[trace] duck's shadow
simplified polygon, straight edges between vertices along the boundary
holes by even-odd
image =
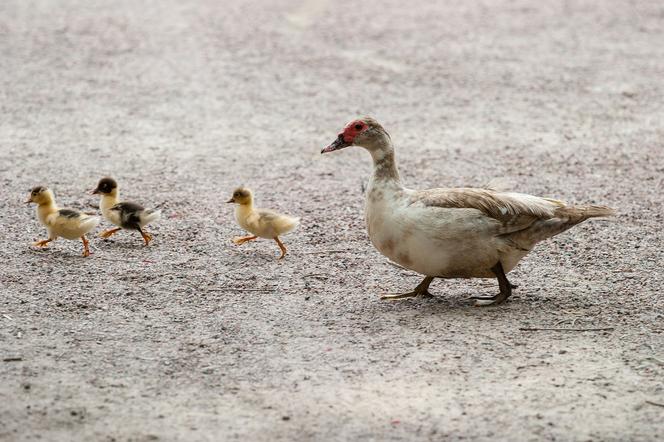
[[[120,249],[133,251],[138,250],[146,250],[150,248],[150,246],[146,246],[142,240],[137,240],[133,241],[129,238],[125,239],[98,239],[95,243],[95,248],[102,250]]]
[[[468,296],[458,295],[441,295],[430,298],[416,298],[396,300],[386,300],[380,299],[380,295],[376,295],[374,305],[374,311],[378,313],[391,314],[399,313],[408,314],[415,312],[426,315],[444,315],[453,312],[485,316],[483,315],[492,316],[498,314],[504,314],[504,310],[511,305],[521,305],[523,301],[516,297],[511,298],[506,302],[498,305],[482,306],[477,306],[474,300]]]
[[[85,261],[91,257],[84,257],[82,252],[76,252],[67,248],[63,248],[59,249],[54,246],[39,248],[32,246],[23,252],[25,254],[35,255],[42,258],[48,259],[49,263],[64,264],[70,264]]]

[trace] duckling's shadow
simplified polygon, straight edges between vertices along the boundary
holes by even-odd
[[[39,248],[31,247],[22,253],[24,254],[35,255],[43,258],[47,258],[50,262],[60,264],[70,264],[73,262],[83,262],[90,257],[84,257],[81,252],[76,252],[66,249],[62,249],[58,250],[52,246],[50,247]]]
[[[238,248],[231,248],[231,253],[238,258],[254,260],[254,263],[267,264],[275,264],[282,263],[287,261],[289,256],[288,254],[282,259],[278,259],[279,256],[278,253],[270,253],[270,252],[258,249],[251,249],[247,248],[243,250]]]
[[[96,248],[106,250],[116,249],[131,250],[144,250],[148,249],[153,245],[147,246],[141,241],[132,241],[129,239],[101,239],[96,242]]]

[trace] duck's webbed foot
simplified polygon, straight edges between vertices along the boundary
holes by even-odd
[[[249,235],[251,236],[239,237],[234,237],[231,241],[237,245],[241,245],[245,243],[246,242],[254,240],[258,237],[256,236]]]
[[[121,230],[121,228],[111,228],[113,229],[109,229],[105,230],[97,235],[100,237],[106,239],[110,237],[117,232]]]
[[[84,249],[82,256],[85,257],[87,257],[91,255],[89,248],[89,241],[84,237],[86,236],[81,236],[81,239],[83,243]]]
[[[48,243],[52,241],[51,239],[45,239],[47,240],[36,241],[38,242],[33,242],[32,245],[36,247],[47,247]]]
[[[383,300],[395,300],[416,297],[427,298],[431,298],[434,296],[428,292],[429,285],[430,285],[434,278],[428,276],[412,291],[407,293],[399,294],[394,294],[382,295],[381,298]]]
[[[518,287],[510,283],[507,279],[503,269],[502,265],[499,261],[495,266],[491,268],[492,272],[496,275],[499,283],[500,290],[499,294],[492,296],[474,296],[470,298],[476,300],[475,306],[488,306],[501,304],[507,300],[512,293],[512,289]]]
[[[277,237],[274,238],[274,239],[277,243],[281,251],[281,256],[277,259],[280,260],[284,258],[287,252],[287,249],[281,240]]]
[[[150,242],[151,240],[152,242],[153,237],[152,235],[139,228],[139,232],[141,235],[144,241],[145,246],[148,246]]]

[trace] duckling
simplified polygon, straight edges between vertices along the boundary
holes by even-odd
[[[119,202],[119,192],[117,183],[113,178],[105,177],[100,180],[97,186],[92,192],[92,194],[101,194],[100,207],[104,218],[119,227],[105,230],[98,235],[103,238],[108,238],[122,229],[137,230],[142,236],[146,246],[148,245],[153,238],[150,234],[144,231],[143,227],[152,222],[158,220],[161,216],[161,211],[152,209],[147,209],[140,205],[132,202]]]
[[[100,221],[99,217],[91,216],[72,209],[60,209],[56,206],[53,192],[49,189],[43,186],[37,186],[32,189],[26,204],[37,203],[37,216],[39,220],[47,229],[48,235],[48,239],[35,242],[31,245],[38,247],[46,247],[49,242],[53,241],[59,237],[62,237],[70,240],[81,239],[84,247],[83,256],[86,257],[90,255],[89,246],[89,242],[84,235],[90,231],[98,225]]]
[[[296,218],[266,209],[258,209],[253,207],[253,194],[250,189],[243,187],[235,189],[232,196],[227,202],[237,204],[235,211],[236,220],[242,228],[252,233],[252,235],[241,237],[236,237],[232,240],[235,244],[240,245],[246,242],[254,240],[260,237],[275,240],[281,251],[281,256],[277,259],[283,259],[287,252],[287,249],[279,237],[295,229],[299,224],[299,218]]]

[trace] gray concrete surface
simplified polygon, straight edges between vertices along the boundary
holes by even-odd
[[[555,440],[662,440],[663,435],[664,373],[663,222],[664,138],[664,4],[660,1],[440,2],[366,1],[38,1],[8,0],[0,3],[0,218],[3,235],[0,245],[0,439],[5,440]],[[397,144],[401,173],[410,187],[477,185],[506,176],[517,190],[582,203],[604,203],[620,210],[617,219],[588,222],[542,245],[510,275],[520,287],[507,305],[488,309],[473,308],[469,296],[495,292],[495,281],[436,281],[432,287],[436,299],[384,303],[378,294],[411,289],[417,276],[393,267],[370,246],[364,227],[362,184],[370,172],[370,158],[358,149],[321,157],[319,152],[349,119],[366,113],[383,122]],[[137,235],[121,233],[109,241],[93,240],[91,258],[80,258],[80,244],[60,240],[47,250],[33,250],[28,244],[45,235],[31,208],[20,204],[33,184],[51,185],[61,205],[93,211],[96,199],[85,193],[106,173],[118,178],[125,197],[163,208],[165,218],[152,228],[156,240],[146,250]],[[229,239],[240,233],[224,200],[239,183],[253,187],[261,204],[303,217],[300,231],[285,238],[291,255],[277,263],[277,246],[264,240],[236,248]],[[603,332],[522,331],[522,327],[614,328]]]

